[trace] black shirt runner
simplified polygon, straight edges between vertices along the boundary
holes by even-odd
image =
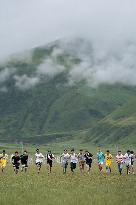
[[[54,155],[52,154],[47,154],[47,165],[48,163],[51,168],[52,166],[52,161],[54,157]]]
[[[18,156],[13,156],[12,158],[13,166],[17,168],[15,169],[19,169],[20,161],[20,157]]]
[[[90,153],[88,153],[83,156],[85,156],[86,164],[89,165],[90,168],[92,163],[92,159],[93,155]]]
[[[27,166],[28,160],[28,155],[24,155],[24,154],[20,156],[21,162],[21,164]]]

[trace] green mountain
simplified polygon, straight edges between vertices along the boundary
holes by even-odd
[[[89,136],[91,136],[91,138],[89,140],[93,141],[95,143],[109,143],[114,144],[114,142],[119,142],[122,144],[128,143],[135,144],[136,144],[136,109],[135,107],[136,99],[134,98],[124,105],[120,107],[100,121],[99,121],[97,125],[96,125],[88,131]]]
[[[115,142],[126,143],[136,143],[136,110],[135,106],[136,100],[136,87],[124,86],[120,84],[112,85],[90,86],[87,84],[84,78],[72,83],[71,84],[70,73],[74,66],[79,67],[83,58],[87,56],[90,60],[90,64],[94,64],[93,51],[91,44],[80,39],[77,40],[70,43],[70,44],[57,41],[44,47],[39,47],[14,56],[5,63],[0,65],[0,141],[7,142],[17,142],[22,141],[32,143],[44,143],[59,140],[69,140],[76,137],[79,141],[78,135],[83,142],[96,143],[109,143],[111,144]]]

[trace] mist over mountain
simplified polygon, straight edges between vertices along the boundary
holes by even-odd
[[[85,80],[90,87],[96,87],[102,84],[108,84],[110,85],[118,83],[124,85],[136,86],[136,62],[135,58],[136,52],[136,45],[133,43],[126,43],[125,48],[120,51],[109,53],[105,52],[101,53],[97,50],[89,40],[85,40],[81,38],[76,39],[68,40],[59,40],[55,42],[44,47],[39,48],[39,54],[41,51],[41,55],[38,60],[37,65],[34,58],[38,48],[33,50],[18,54],[17,56],[11,58],[7,64],[7,68],[3,64],[4,69],[0,72],[0,82],[4,84],[4,83],[11,75],[15,82],[15,86],[21,89],[29,88],[34,86],[41,82],[42,79],[47,77],[52,78],[60,73],[67,72],[67,76],[69,85]],[[26,72],[22,75],[18,75],[18,70],[16,73],[17,62],[23,62],[29,65],[33,65],[32,71],[28,76]],[[46,51],[44,54],[44,50]]]
[[[18,141],[43,143],[58,139],[67,140],[74,137],[78,138],[78,132],[82,140],[96,143],[103,142],[112,143],[113,141],[122,142],[132,142],[136,143],[135,138],[136,131],[135,127],[136,117],[136,110],[134,104],[136,97],[136,65],[135,54],[136,48],[134,43],[127,43],[124,49],[120,52],[106,52],[100,53],[89,39],[77,38],[71,39],[63,39],[52,42],[44,46],[25,51],[11,56],[8,60],[0,65],[0,141]]]

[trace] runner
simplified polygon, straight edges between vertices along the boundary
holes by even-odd
[[[82,149],[80,149],[80,151],[77,157],[78,159],[80,171],[82,173],[84,171],[85,163],[85,157]]]
[[[109,150],[108,149],[105,155],[105,158],[106,170],[107,173],[111,173],[112,157],[112,155],[111,155]]]
[[[121,176],[122,172],[124,159],[122,154],[121,151],[118,151],[118,153],[116,157],[116,161],[118,165],[118,170]]]
[[[130,160],[132,160],[131,157],[132,157],[131,154],[130,150],[127,150],[127,152],[124,156],[124,158],[127,170],[127,174],[130,174],[131,164],[132,161]]]
[[[51,173],[52,165],[53,159],[55,159],[54,155],[51,153],[51,149],[49,152],[48,150],[47,158],[47,162],[48,170],[48,174]]]
[[[87,151],[85,151],[85,156],[84,154],[85,157],[87,169],[88,173],[90,173],[91,165],[92,167],[92,159],[93,155],[91,153]]]
[[[37,168],[38,175],[40,172],[43,161],[44,158],[43,154],[39,152],[39,148],[38,150],[37,148],[35,156],[35,160]]]
[[[8,160],[8,156],[5,151],[4,149],[2,153],[0,156],[0,166],[3,173],[4,171],[4,170],[7,164]]]
[[[134,172],[134,165],[135,155],[133,151],[129,152],[131,153],[131,166],[132,174],[136,174]]]
[[[99,147],[97,155],[97,159],[98,165],[100,172],[103,172],[103,166],[105,158],[104,154],[103,153]]]
[[[16,151],[14,156],[12,158],[12,162],[14,170],[15,173],[18,174],[20,163],[20,157],[18,153],[18,151]]]
[[[63,169],[63,174],[66,174],[66,172],[68,164],[68,160],[70,157],[70,156],[65,148],[64,152],[60,157],[60,161],[62,165]]]
[[[26,150],[25,150],[23,154],[23,155],[20,156],[21,162],[21,169],[22,173],[24,169],[26,173],[28,166],[28,154]]]
[[[71,150],[70,159],[70,164],[71,172],[73,175],[75,168],[76,170],[77,157],[76,152],[75,154],[74,149]]]

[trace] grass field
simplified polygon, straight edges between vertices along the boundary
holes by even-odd
[[[49,176],[45,165],[43,165],[41,172],[38,176],[35,165],[31,165],[28,170],[27,174],[19,172],[17,176],[14,174],[12,166],[7,167],[4,173],[0,173],[0,205],[21,205],[25,204],[30,205],[80,205],[116,205],[116,204],[127,205],[129,204],[134,205],[136,204],[136,175],[126,175],[125,165],[122,176],[118,175],[116,164],[113,163],[113,172],[111,175],[105,174],[107,173],[101,174],[99,172],[96,164],[94,161],[92,169],[90,174],[85,173],[81,174],[78,167],[73,175],[71,175],[69,166],[66,176],[62,174],[62,169],[60,165],[54,162],[53,171]]]

